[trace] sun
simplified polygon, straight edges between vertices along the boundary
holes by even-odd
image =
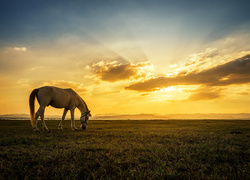
[[[177,87],[175,86],[171,86],[169,87],[160,89],[159,91],[162,92],[167,92],[176,91],[177,89]],[[180,88],[179,89],[180,91]]]
[[[196,86],[184,85],[180,85],[176,86],[172,86],[166,87],[159,89],[156,91],[152,92],[149,96],[151,97],[152,101],[159,101],[157,102],[166,101],[180,101],[185,100],[189,97],[192,92],[193,91],[197,88]]]

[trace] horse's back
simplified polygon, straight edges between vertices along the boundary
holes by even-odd
[[[68,89],[64,89],[53,86],[44,86],[39,88],[39,92],[41,92],[45,94],[50,95],[48,94],[54,95],[70,93],[71,91],[75,92],[70,88]]]
[[[39,94],[48,94],[46,95],[51,94],[52,94],[53,90],[54,87],[52,86],[44,86],[37,89],[40,91],[37,91],[41,93]]]
[[[45,86],[40,88],[37,94],[37,98],[40,104],[44,105],[45,106],[51,105],[51,106],[59,108],[66,108],[69,104],[71,99],[70,90],[68,89],[62,89],[57,87],[51,86]],[[71,91],[73,91],[72,88]]]

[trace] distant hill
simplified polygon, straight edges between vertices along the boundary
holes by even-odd
[[[148,119],[157,119],[161,120],[172,119],[239,119],[250,120],[250,113],[229,114],[216,114],[213,113],[209,114],[173,114],[161,115],[151,114],[147,114],[123,115],[97,115],[93,117],[93,119],[108,120],[113,120],[117,119],[124,120],[129,119],[133,120]]]
[[[118,114],[106,114],[96,115],[90,119],[95,120],[157,120],[178,119],[233,119],[246,120],[250,120],[250,113],[227,114],[219,114],[212,113],[208,114],[169,114],[165,115],[153,114],[122,114],[124,115]],[[0,120],[7,119],[30,119],[30,115],[28,114],[20,114],[14,113],[16,114],[6,114],[0,115]],[[61,115],[46,115],[45,113],[45,119],[52,119],[50,120],[57,119],[61,119]],[[79,119],[78,115],[75,115],[76,119]],[[69,115],[66,119],[70,119]]]
[[[136,119],[134,120],[139,119],[169,119],[169,117],[165,116],[150,114],[139,114],[131,115],[127,114],[129,115],[110,115],[112,116],[108,115],[108,116],[103,115],[99,116],[99,115],[92,117],[95,119],[118,119],[122,120],[127,119]]]

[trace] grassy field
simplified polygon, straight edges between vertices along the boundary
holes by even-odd
[[[65,121],[63,131],[56,130],[60,121],[46,121],[47,125],[51,131],[50,133],[42,131],[38,133],[33,132],[29,121],[9,121],[1,120],[0,123],[0,179],[250,179],[250,121],[230,120],[179,120],[155,121],[89,121],[89,125],[87,130],[72,131],[70,127],[70,121]],[[76,125],[79,127],[79,120]]]

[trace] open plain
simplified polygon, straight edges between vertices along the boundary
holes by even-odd
[[[42,131],[41,120],[38,124],[41,131],[38,133],[33,132],[29,120],[0,120],[0,179],[250,179],[250,121],[246,120],[139,120],[107,121],[95,120],[89,121],[89,125],[87,130],[72,131],[70,127],[70,121],[65,121],[62,132],[56,128],[60,122],[55,120],[46,121],[48,128],[52,131],[48,132]],[[76,121],[78,128],[80,123]]]

